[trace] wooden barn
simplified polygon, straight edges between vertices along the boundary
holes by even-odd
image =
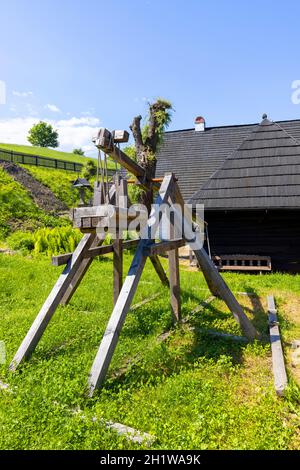
[[[195,128],[187,130],[167,132],[158,156],[157,174],[160,175],[167,171],[174,171],[179,180],[179,184],[186,201],[194,204],[203,203],[205,208],[205,219],[208,223],[211,250],[213,255],[251,255],[270,256],[272,264],[272,270],[300,273],[300,120],[272,122],[264,115],[261,124],[205,128],[204,118],[197,118]]]

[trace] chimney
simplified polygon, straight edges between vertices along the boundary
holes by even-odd
[[[194,124],[195,122],[195,130],[196,132],[200,132],[205,130],[205,119],[201,116],[197,116],[195,119]]]

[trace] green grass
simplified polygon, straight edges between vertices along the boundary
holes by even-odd
[[[87,377],[112,309],[112,261],[110,257],[95,260],[68,307],[59,308],[31,359],[14,374],[7,371],[8,365],[61,270],[50,265],[48,260],[0,255],[0,339],[5,341],[7,348],[7,362],[0,367],[0,379],[10,385],[12,392],[0,391],[0,449],[131,449],[139,447],[104,426],[101,419],[119,422],[156,436],[152,449],[286,449],[299,447],[299,390],[293,381],[286,399],[277,399],[274,390],[270,359],[270,348],[267,341],[246,346],[221,339],[213,339],[203,332],[206,327],[239,334],[239,328],[222,303],[217,300],[192,317],[188,323],[173,329],[168,302],[169,292],[162,287],[150,263],[146,265],[134,302],[138,302],[157,292],[162,293],[157,299],[129,313],[122,331],[104,387],[91,399],[86,396]],[[283,319],[287,291],[300,299],[299,276],[279,275],[250,276],[226,273],[225,277],[234,291],[248,291],[261,294],[262,298],[273,289],[280,304],[280,314]],[[209,294],[201,273],[182,271],[181,279],[184,316],[188,315],[201,299],[208,298]],[[268,330],[266,316],[259,306],[253,314],[248,298],[245,309],[263,334]],[[283,322],[282,329],[284,334],[294,328],[289,322]],[[160,341],[160,335],[172,329],[168,340]],[[129,265],[131,255],[125,255],[125,268]],[[245,296],[238,299],[246,303]]]

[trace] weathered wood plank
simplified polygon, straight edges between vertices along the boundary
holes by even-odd
[[[282,396],[286,387],[288,382],[287,377],[282,346],[276,309],[274,297],[271,295],[267,297],[268,307],[268,315],[269,323],[270,339],[272,354],[272,362],[273,366],[274,382],[275,388],[277,395]]]
[[[98,237],[94,233],[95,238],[88,251],[87,249],[83,255],[83,258],[81,262],[70,281],[69,285],[60,302],[61,305],[67,305],[75,293],[92,262],[93,258],[85,258],[90,249],[94,249],[103,243],[105,238],[105,233]]]
[[[85,252],[89,249],[96,237],[92,234],[87,234],[82,238],[74,252],[74,253],[52,290],[24,339],[10,365],[10,370],[15,370],[23,359],[28,359],[34,350],[43,334],[56,309],[59,304],[78,268],[84,258]]]
[[[163,285],[169,287],[169,280],[161,263],[158,256],[156,255],[150,255],[149,258],[153,266],[161,281]]]

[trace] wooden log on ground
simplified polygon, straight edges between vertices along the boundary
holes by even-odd
[[[287,377],[282,346],[280,334],[276,307],[275,304],[274,297],[271,295],[267,297],[268,307],[268,315],[271,347],[272,355],[273,372],[274,376],[274,382],[275,388],[277,395],[281,396],[283,395],[288,382]]]
[[[15,370],[23,359],[28,359],[34,350],[43,334],[56,309],[67,289],[74,275],[84,258],[84,254],[88,250],[95,239],[95,234],[87,234],[82,238],[74,252],[74,253],[52,290],[33,323],[12,361],[10,365],[10,370]]]

